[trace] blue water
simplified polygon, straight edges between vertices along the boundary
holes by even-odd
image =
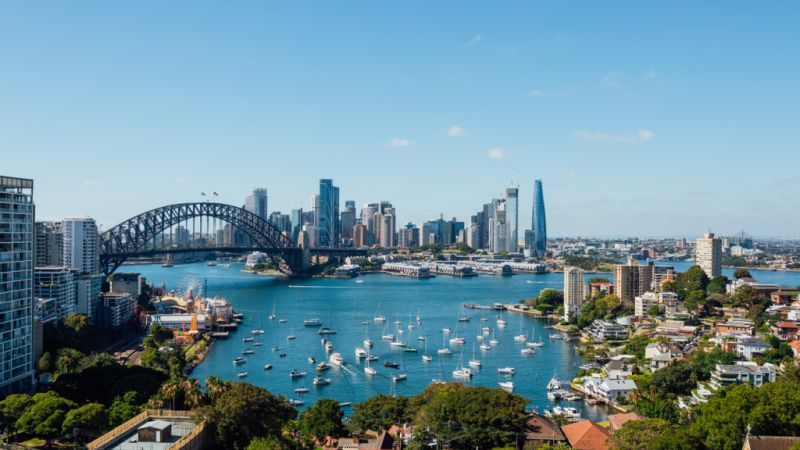
[[[536,296],[544,288],[563,288],[562,273],[505,277],[481,276],[470,278],[439,277],[422,280],[376,274],[345,280],[314,279],[285,281],[270,277],[242,273],[240,264],[227,268],[196,263],[165,268],[155,265],[126,266],[121,270],[140,272],[159,287],[163,283],[174,289],[184,276],[192,275],[207,281],[208,295],[226,297],[245,317],[245,322],[229,339],[217,341],[205,361],[191,374],[202,381],[212,375],[235,381],[237,372],[248,371],[247,381],[289,398],[303,398],[306,408],[319,398],[333,398],[343,402],[359,402],[377,394],[414,395],[424,390],[434,377],[453,381],[452,371],[457,368],[462,348],[450,345],[453,355],[440,357],[435,351],[443,345],[442,327],[454,329],[452,335],[464,336],[463,365],[472,357],[473,342],[477,358],[484,364],[469,384],[497,388],[497,383],[509,379],[496,373],[498,367],[512,366],[518,371],[514,377],[515,393],[529,399],[531,407],[541,410],[551,405],[546,396],[545,385],[554,374],[563,380],[572,379],[582,362],[571,343],[549,340],[545,321],[511,313],[502,313],[508,324],[504,330],[496,326],[497,313],[464,309],[461,304],[468,302],[487,304],[498,302],[509,303]],[[316,328],[304,328],[303,320],[318,317],[326,327],[335,328],[338,333],[327,337],[346,360],[345,368],[333,368],[323,375],[332,379],[331,385],[315,388],[311,382],[316,372],[306,359],[311,355],[319,361],[328,360]],[[378,307],[387,320],[388,332],[397,334],[394,321],[402,321],[403,340],[419,349],[419,353],[404,353],[381,340],[384,324],[373,324],[365,328],[361,322],[375,317]],[[355,358],[354,349],[362,344],[366,334],[374,341],[373,354],[381,358],[373,364],[379,374],[373,379],[364,376],[363,363]],[[231,362],[245,347],[241,339],[250,335],[250,330],[260,326],[266,331],[260,338],[263,343],[243,366],[235,367]],[[764,282],[800,285],[800,273],[751,271],[756,278]],[[521,332],[541,338],[544,344],[532,357],[519,354],[524,344],[514,342],[513,337]],[[491,326],[500,345],[481,353],[476,337],[482,326]],[[581,410],[584,417],[594,420],[605,420],[606,407],[564,402]],[[383,367],[383,361],[400,362],[409,379],[394,384],[389,377],[398,370]],[[433,363],[422,363],[424,344],[416,339],[420,335],[425,336]],[[305,378],[291,380],[288,374],[293,369],[309,372]],[[284,325],[267,319],[274,305],[278,318],[288,320]],[[281,358],[271,349],[280,345],[288,356]],[[468,324],[459,323],[456,318],[463,313],[472,319]],[[308,386],[310,393],[294,394],[293,388]],[[677,270],[686,270],[692,263],[674,263]],[[419,326],[414,319],[418,310],[423,320]],[[266,363],[274,365],[271,371],[262,370]],[[287,341],[289,334],[295,335],[297,340]],[[414,331],[407,328],[409,323],[416,325]]]

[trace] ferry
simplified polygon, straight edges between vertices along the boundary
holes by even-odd
[[[314,318],[315,319],[310,319],[304,320],[304,326],[307,327],[318,327],[322,325],[322,323],[320,319]]]

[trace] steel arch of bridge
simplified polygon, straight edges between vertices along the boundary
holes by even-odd
[[[303,252],[292,240],[284,235],[268,221],[242,208],[226,204],[209,202],[199,202],[168,205],[145,212],[131,218],[102,233],[101,239],[100,260],[103,271],[106,275],[114,272],[126,260],[131,257],[192,251],[205,251],[224,250],[218,247],[186,248],[156,248],[156,239],[162,232],[193,219],[215,218],[231,225],[242,231],[250,240],[250,246],[239,250],[262,251],[269,254],[282,270],[289,274],[299,274],[303,269]]]

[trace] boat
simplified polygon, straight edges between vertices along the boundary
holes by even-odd
[[[308,360],[309,364],[313,364],[312,365],[316,363],[316,359],[314,357],[310,356],[309,355]]]
[[[388,368],[398,368],[400,367],[399,363],[394,362],[386,361],[383,365]]]
[[[561,389],[562,384],[560,380],[554,376],[549,382],[547,386],[547,390],[556,390]]]
[[[365,348],[369,348],[373,347],[374,344],[372,340],[368,339],[365,339],[363,342]]]
[[[452,372],[453,377],[457,379],[470,379],[472,376],[472,370],[467,367],[463,367],[463,348],[459,358],[458,368]]]
[[[575,421],[580,420],[580,413],[576,408],[572,407],[561,407],[564,416],[568,418],[571,421]]]
[[[255,342],[254,341],[253,346],[258,347],[263,346],[263,343],[261,342]]]
[[[449,343],[452,345],[464,345],[465,343],[465,339],[462,337],[454,337],[449,340]]]
[[[373,376],[374,376],[378,373],[377,372],[374,368],[367,366],[369,367],[365,367],[364,371],[366,375]]]
[[[447,334],[449,334],[452,330],[451,328],[447,327],[441,329],[442,333]]]
[[[491,333],[491,329],[488,327],[482,327],[481,331],[483,335],[489,335]]]
[[[488,351],[492,348],[488,345],[489,344],[483,343],[478,347],[482,350],[480,351]]]
[[[356,280],[355,283],[358,284],[364,283],[364,280]],[[341,404],[340,405],[341,407]]]
[[[279,356],[279,358],[284,358],[288,355],[285,353],[280,353]]]
[[[446,381],[442,380],[443,379],[433,378],[430,384],[433,385],[437,385],[446,384]]]
[[[266,332],[264,330],[260,328],[256,328],[256,329],[251,330],[251,334],[254,335],[262,335]]]
[[[316,366],[316,371],[321,372],[326,371],[330,369],[330,365],[323,361]]]
[[[522,349],[521,352],[522,355],[526,355],[527,356],[532,355],[535,353],[534,349],[526,347],[527,348]]]
[[[377,308],[375,317],[373,318],[373,322],[378,323],[385,323],[387,319],[386,318],[386,317],[380,314],[380,303],[379,303]]]
[[[233,363],[234,365],[238,365],[242,364],[246,362],[246,359],[243,357],[239,356],[234,358]]]
[[[557,401],[561,400],[562,396],[561,392],[557,391],[552,391],[547,393],[547,398],[551,401]]]
[[[485,317],[481,317],[480,320],[482,322],[487,322],[488,320],[489,319]]]
[[[240,352],[244,355],[250,355],[255,354],[255,351],[252,349],[245,349]]]
[[[273,347],[272,350],[274,352],[278,352],[282,350],[283,349],[279,346],[275,346],[277,347]]]
[[[210,267],[218,266],[216,265],[218,264],[214,261],[209,261],[208,263],[207,261],[207,266]]]
[[[344,360],[341,354],[337,353],[333,353],[329,358],[329,362],[334,365],[341,366],[345,365],[344,364]]]
[[[497,369],[498,373],[505,375],[514,375],[515,373],[515,369],[512,367],[503,367]]]
[[[246,343],[250,342],[254,342],[255,339],[252,337],[246,337],[241,340]]]
[[[374,355],[368,355],[366,359],[366,360],[371,362],[372,361],[376,361],[380,358],[378,356]]]
[[[391,376],[391,378],[392,382],[397,383],[395,382],[403,381],[407,379],[407,375],[404,373],[400,373],[402,374],[395,374]]]
[[[412,353],[417,353],[418,351],[419,350],[415,347],[407,346],[403,348],[404,353],[405,352]]]
[[[289,373],[290,378],[295,378],[304,377],[307,373],[304,371],[298,371],[294,369]]]
[[[352,406],[352,402],[342,402],[338,405],[341,407],[348,407]]]
[[[299,388],[295,388],[294,391],[296,393],[308,393],[309,391],[310,390],[306,387],[297,387]]]
[[[417,324],[420,324],[422,320],[419,310],[418,309],[416,316],[416,320]]]
[[[422,342],[426,341],[426,337],[424,336],[418,336],[418,338],[416,338],[420,341],[424,341]]]
[[[288,335],[287,338],[287,340],[292,340],[296,339],[296,336],[294,335]]]
[[[499,344],[499,342],[494,336],[494,331],[492,331],[492,337],[489,342],[490,345],[495,346]]]
[[[165,262],[160,266],[164,268],[169,268],[174,267],[173,263]]]
[[[428,363],[426,362],[430,362],[434,359],[431,356],[426,354],[422,356],[422,361]]]
[[[367,354],[366,350],[362,347],[357,347],[355,350],[355,357],[359,359],[366,358]]]
[[[275,302],[273,302],[273,309],[271,313],[268,317],[269,320],[275,320],[276,318]]]
[[[512,391],[514,390],[514,383],[511,381],[506,381],[502,382],[498,382],[498,384],[502,389]]]
[[[264,370],[268,370],[267,371],[272,369],[274,367],[270,364],[265,364],[263,368]]]
[[[237,378],[246,378],[248,376],[248,372],[241,372],[237,373]]]
[[[302,406],[304,403],[304,401],[299,399],[289,399],[289,403],[292,405],[297,406]]]
[[[476,335],[476,341],[481,341],[485,338],[484,337],[483,335]]]
[[[312,319],[308,319],[306,321],[305,319],[303,323],[305,327],[318,327],[322,325],[322,323],[320,319],[316,318]]]
[[[325,350],[328,352],[332,352],[334,348],[332,343],[331,342],[327,342],[325,345]]]
[[[406,327],[410,330],[414,330],[415,328],[415,326],[411,324],[410,324]]]
[[[473,354],[472,358],[468,363],[469,366],[475,368],[481,368],[482,366],[482,362],[478,359],[475,356],[475,346],[473,342]]]
[[[564,338],[562,334],[558,333],[552,333],[554,334],[550,334],[549,337],[552,340],[563,340]]]
[[[581,395],[576,393],[571,392],[565,396],[566,401],[575,402],[582,400],[583,398]]]
[[[501,328],[505,328],[507,324],[507,321],[501,318],[498,318],[496,322],[498,327]]]
[[[526,342],[527,340],[527,335],[523,334],[522,334],[514,337],[514,341],[517,342]]]
[[[390,342],[390,347],[398,348],[402,348],[406,346],[405,342],[401,341],[394,341]]]
[[[540,342],[528,342],[527,341],[526,346],[530,348],[535,348],[542,347],[544,343]]]
[[[449,348],[445,346],[445,338],[446,334],[443,334],[443,341],[442,348],[438,349],[437,352],[440,355],[448,355],[452,353],[450,349]]]
[[[279,318],[278,323],[286,323],[289,321],[286,319],[280,319]]]
[[[466,316],[462,316],[458,317],[458,322],[470,322],[470,318]]]
[[[336,334],[336,330],[331,328],[323,327],[318,332],[319,335],[332,335]]]

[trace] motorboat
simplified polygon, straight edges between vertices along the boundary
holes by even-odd
[[[502,389],[512,391],[514,390],[514,383],[511,381],[506,381],[502,382],[498,382],[498,384]]]
[[[447,355],[452,354],[451,350],[448,348],[440,348],[442,349],[438,349],[437,352],[440,355]]]
[[[263,346],[263,343],[261,342],[255,342],[254,341],[253,346],[258,347]]]
[[[309,355],[308,360],[309,364],[314,364],[316,363],[316,359],[314,357],[310,356]]]
[[[399,363],[389,361],[385,361],[387,362],[384,362],[384,367],[391,368],[398,368],[400,367]]]
[[[208,263],[207,261],[207,266],[210,267],[212,267],[217,266],[217,262],[213,261],[209,261]]]
[[[372,362],[372,361],[376,361],[380,358],[378,356],[374,355],[368,355],[366,359],[366,360]]]
[[[294,406],[302,406],[304,403],[304,401],[299,399],[289,399],[289,403]]]
[[[484,343],[483,343],[479,346],[482,351],[489,351],[491,348],[488,344]]]
[[[322,372],[326,371],[330,369],[330,365],[323,361],[316,366],[316,371],[321,372]]]
[[[552,340],[563,340],[564,338],[564,336],[562,334],[558,333],[552,333],[554,334],[550,334],[549,337]]]
[[[244,355],[250,355],[255,354],[255,351],[252,349],[243,349],[241,353]]]
[[[297,378],[304,377],[307,373],[304,371],[298,371],[293,369],[289,374],[290,378]]]
[[[296,336],[294,335],[288,335],[287,338],[287,340],[295,340],[296,338]]]
[[[420,341],[424,341],[422,342],[426,341],[426,337],[424,336],[418,336],[418,338],[416,338]]]
[[[333,344],[331,342],[327,342],[325,345],[325,350],[328,352],[332,352],[334,348]]]
[[[337,353],[333,353],[329,358],[329,362],[334,365],[341,366],[345,365],[344,364],[344,360],[341,354]]]
[[[310,319],[304,320],[303,324],[304,324],[305,327],[320,327],[322,324],[321,320],[317,318],[313,318],[315,319]]]
[[[241,372],[237,373],[237,378],[246,378],[248,376],[248,372]]]
[[[458,318],[458,322],[463,322],[461,323],[470,322],[470,318],[466,316],[461,316]]]
[[[395,382],[403,381],[407,379],[407,375],[404,373],[399,373],[401,374],[396,374],[391,376],[391,378],[392,382],[397,383]]]
[[[365,367],[364,370],[365,374],[369,376],[374,376],[378,373],[377,372],[374,368],[370,367]]]
[[[272,369],[274,367],[270,364],[265,364],[263,368],[263,369],[267,371]]]
[[[293,390],[294,392],[299,394],[302,393],[308,393],[309,391],[310,390],[306,387],[298,387]]]
[[[357,347],[355,350],[355,357],[359,359],[365,358],[367,357],[367,353],[365,349],[362,347]]]
[[[365,339],[363,342],[365,348],[372,348],[373,346],[374,345],[372,340],[370,339]]]
[[[279,346],[275,346],[277,347],[273,347],[272,350],[274,352],[278,352],[282,350],[283,349]]]
[[[352,402],[348,402],[350,401],[346,402],[342,402],[338,405],[341,407],[348,407],[352,406]]]
[[[286,323],[289,321],[286,319],[280,319],[279,318],[278,323]]]
[[[264,330],[260,328],[256,328],[256,329],[251,330],[251,334],[254,335],[262,335],[266,332]]]
[[[390,347],[398,348],[402,348],[406,346],[405,342],[401,341],[394,341],[390,342]]]
[[[464,345],[465,341],[466,340],[462,337],[454,337],[450,339],[449,342],[452,345]]]
[[[429,355],[423,355],[422,357],[422,361],[428,363],[426,362],[430,362],[434,359]]]
[[[521,352],[522,355],[526,355],[527,356],[535,354],[534,349],[525,347],[527,348],[522,349]]]
[[[318,332],[319,335],[331,335],[336,334],[336,330],[334,329],[329,328],[325,327],[322,327]]]
[[[547,390],[554,391],[552,390],[557,390],[561,389],[562,384],[560,380],[554,376],[548,383],[547,388]]]
[[[508,375],[514,375],[516,370],[512,367],[501,367],[503,368],[498,368],[497,370],[499,374]]]
[[[246,337],[241,340],[245,343],[254,342],[255,339],[252,337]]]
[[[233,359],[233,363],[234,365],[238,365],[242,364],[246,362],[246,360],[244,357],[238,356]]]
[[[418,351],[417,347],[407,346],[403,348],[404,353],[405,352],[412,353],[417,353]]]

